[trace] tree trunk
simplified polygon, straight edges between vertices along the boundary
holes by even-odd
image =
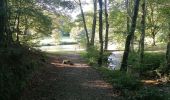
[[[170,71],[170,40],[169,41],[167,45],[166,58],[166,60],[168,72]],[[168,38],[170,39],[170,37]]]
[[[167,71],[169,74],[170,70],[170,22],[169,25],[169,30],[168,41],[166,55],[166,63]]]
[[[107,0],[105,0],[105,15],[106,27],[105,40],[105,48],[103,49],[107,50],[108,48],[108,34],[109,28],[108,15],[107,4]]]
[[[92,30],[91,43],[90,42],[91,46],[94,46],[95,33],[96,29],[96,24],[97,10],[97,0],[93,0],[94,4],[94,10],[93,21]]]
[[[20,27],[20,13],[18,13],[17,22],[17,31],[16,38],[17,36],[16,42],[19,43],[19,38],[20,30],[19,25]]]
[[[25,24],[24,35],[28,35],[27,31],[28,31],[29,28],[28,23],[28,18],[29,17],[25,16]]]
[[[134,52],[135,51],[134,48],[134,36],[133,36],[130,43],[130,52]]]
[[[100,52],[98,62],[99,67],[103,66],[102,65],[103,53],[103,31],[102,33],[103,29],[103,25],[102,14],[103,13],[102,8],[102,0],[98,0],[99,4],[99,36],[100,48]]]
[[[87,28],[86,23],[86,22],[83,10],[82,5],[80,0],[79,0],[79,4],[80,8],[83,21],[84,27],[84,29],[86,33],[87,46],[88,48],[89,44],[89,37]]]
[[[134,11],[133,18],[132,16],[132,20],[131,24],[132,22],[130,30],[126,39],[125,48],[124,52],[121,66],[120,70],[123,71],[127,71],[127,64],[130,47],[130,44],[131,40],[134,35],[134,34],[136,27],[137,15],[138,17],[139,4],[140,0],[135,0]]]
[[[6,14],[5,10],[6,12],[5,8],[6,10],[5,5],[5,0],[1,0],[0,3],[0,47],[3,47],[5,39],[5,25],[6,27],[5,18],[5,12]]]
[[[156,46],[155,33],[153,31],[152,36],[152,46]]]
[[[127,35],[129,33],[130,25],[130,11],[129,4],[129,0],[126,0],[126,4],[127,16]]]
[[[127,35],[129,33],[130,29],[130,22],[132,18],[131,19],[132,10],[131,12],[132,3],[131,5],[131,0],[126,0],[126,8],[127,12],[126,10],[127,14]],[[134,52],[134,37],[132,37],[130,47],[130,51],[133,52]]]
[[[138,60],[140,60],[140,64],[144,63],[143,62],[144,54],[144,44],[145,34],[146,20],[146,0],[143,0],[142,9],[142,17],[141,26],[141,30],[140,43],[140,50],[139,48],[140,52],[139,50],[140,55],[140,59]]]

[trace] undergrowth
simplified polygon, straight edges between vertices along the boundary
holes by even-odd
[[[145,79],[151,79],[158,78],[158,70],[162,70],[164,67],[165,57],[165,53],[161,52],[145,52],[144,56],[144,60],[142,64],[139,63],[139,57],[138,53],[130,53],[128,61],[128,70],[127,72],[123,72],[118,70],[111,70],[106,67],[96,67],[97,65],[97,60],[99,56],[99,51],[96,49],[98,48],[89,48],[86,53],[83,54],[83,57],[88,61],[90,65],[94,65],[93,67],[101,73],[105,80],[111,84],[112,84],[114,90],[119,91],[120,91],[118,95],[118,99],[125,100],[170,100],[170,95],[164,91],[161,90],[161,88],[153,86],[147,86],[140,80]],[[110,54],[106,52],[105,54],[104,52],[103,61],[106,62],[107,62],[107,58],[109,55]]]
[[[125,73],[117,70],[118,71],[114,71],[104,67],[95,67],[95,69],[99,71],[106,81],[112,84],[114,90],[119,91],[121,92],[117,95],[118,100],[170,100],[170,95],[164,91],[163,91],[157,87],[156,88],[151,86],[146,86],[141,82],[140,78],[137,77],[132,74]]]
[[[22,90],[26,84],[31,74],[39,65],[41,61],[39,60],[44,57],[42,56],[40,57],[41,54],[39,53],[35,50],[29,50],[28,48],[24,47],[12,47],[8,48],[0,48],[0,91],[0,100],[18,100],[22,91]]]

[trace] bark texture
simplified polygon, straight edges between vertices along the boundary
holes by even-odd
[[[103,66],[102,65],[103,53],[103,31],[102,33],[103,29],[103,25],[102,14],[103,13],[102,8],[102,0],[98,0],[99,4],[99,36],[100,48],[100,52],[98,62],[99,67]]]
[[[127,65],[128,67],[127,63],[130,49],[130,43],[132,39],[132,38],[134,35],[135,30],[136,28],[136,24],[138,13],[140,0],[135,0],[134,11],[134,13],[132,19],[132,20],[131,24],[132,22],[130,30],[126,39],[125,48],[124,52],[121,66],[120,70],[123,71],[127,71]]]
[[[93,0],[94,5],[94,9],[93,20],[92,30],[91,43],[90,42],[91,46],[94,46],[94,42],[96,29],[96,25],[97,11],[97,0]]]
[[[105,39],[105,45],[104,49],[107,50],[108,48],[108,37],[109,27],[108,16],[108,12],[107,8],[108,10],[107,5],[108,4],[107,0],[105,0],[105,18],[106,24],[105,28],[106,26]]]
[[[6,14],[5,10],[6,11],[5,7],[5,3],[6,1],[5,0],[1,0],[0,3],[0,46],[1,48],[4,44],[5,38],[5,27],[6,25],[5,20],[6,22],[5,17],[5,12]]]
[[[84,28],[86,35],[87,47],[88,47],[90,42],[89,41],[89,36],[86,24],[86,22],[83,9],[82,7],[81,0],[79,0],[79,4],[81,12],[82,18],[83,20]]]
[[[143,0],[142,7],[142,17],[141,26],[141,30],[140,43],[140,53],[139,51],[140,55],[140,64],[144,63],[143,62],[144,54],[144,44],[145,34],[146,20],[145,22],[146,18],[146,0]]]

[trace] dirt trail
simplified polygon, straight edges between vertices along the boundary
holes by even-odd
[[[57,55],[50,56],[48,61],[49,63],[43,68],[38,72],[35,74],[31,82],[30,83],[29,87],[24,90],[23,95],[20,100],[112,100],[114,99],[112,91],[112,86],[105,82],[97,72],[93,69],[89,67],[81,57],[77,54],[64,54],[66,55],[55,56]],[[75,64],[73,65],[62,64],[63,59],[67,59],[72,61]]]

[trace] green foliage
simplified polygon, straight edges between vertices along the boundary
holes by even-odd
[[[0,90],[1,88],[0,95],[0,100],[18,100],[20,96],[20,94],[22,90],[26,84],[27,80],[28,80],[29,76],[32,72],[38,65],[38,59],[31,57],[32,53],[26,49],[21,47],[14,47],[12,48],[1,48],[0,51],[0,57],[1,55],[0,62]]]
[[[121,95],[119,95],[119,98],[121,98],[121,100],[170,100],[170,95],[161,89],[160,89],[156,87],[145,87],[139,79],[140,78],[137,78],[130,74],[122,72],[117,70],[117,71],[110,70],[107,68],[103,67],[97,68],[99,67],[95,67],[103,76],[107,81],[113,85],[114,89],[120,90],[121,91]]]
[[[128,63],[128,65],[132,68],[130,69],[135,70],[132,72],[136,72],[134,71],[139,72],[141,74],[147,74],[148,71],[153,71],[160,67],[162,63],[163,63],[165,58],[165,54],[161,52],[153,52],[155,53],[151,52],[145,52],[144,57],[144,62],[141,64],[139,64],[139,57],[137,53],[130,53]],[[151,72],[150,74],[152,74]]]
[[[88,63],[91,65],[97,64],[97,63],[99,56],[99,52],[97,48],[98,47],[89,47],[86,52],[86,53],[83,54],[83,57],[87,59]]]
[[[41,38],[39,37],[43,37],[39,35],[41,34],[34,34],[32,35],[30,34],[26,35],[22,36],[24,37],[20,37],[20,44],[21,44],[31,47],[35,47],[39,45],[40,44],[40,40]]]
[[[126,32],[126,23],[125,18],[126,20],[126,14],[123,12],[117,9],[117,7],[113,9],[110,14],[109,19],[111,22],[115,22],[113,23],[109,23],[111,28],[109,30],[111,34],[109,36],[109,40],[112,40],[110,41],[114,40],[115,43],[115,41],[118,42],[120,45],[120,43],[124,43],[126,35],[127,35]]]
[[[125,89],[130,90],[138,90],[142,85],[142,83],[137,78],[132,75],[122,72],[117,70],[113,71],[106,68],[98,68],[98,69],[103,75],[105,79],[113,85],[113,87],[119,90],[127,90]]]
[[[144,87],[146,88],[142,88],[138,91],[133,92],[135,91],[131,92],[133,91],[126,91],[125,96],[126,100],[169,100],[170,99],[168,95],[163,91],[160,91],[159,89],[152,87]]]
[[[108,63],[108,57],[112,54],[110,52],[106,51],[104,51],[103,55],[103,59],[104,63]]]
[[[133,75],[124,74],[120,76],[115,79],[113,79],[113,86],[114,86],[118,89],[122,89],[135,90],[139,89],[142,85],[142,83],[137,79],[135,78],[137,77],[131,76]]]

